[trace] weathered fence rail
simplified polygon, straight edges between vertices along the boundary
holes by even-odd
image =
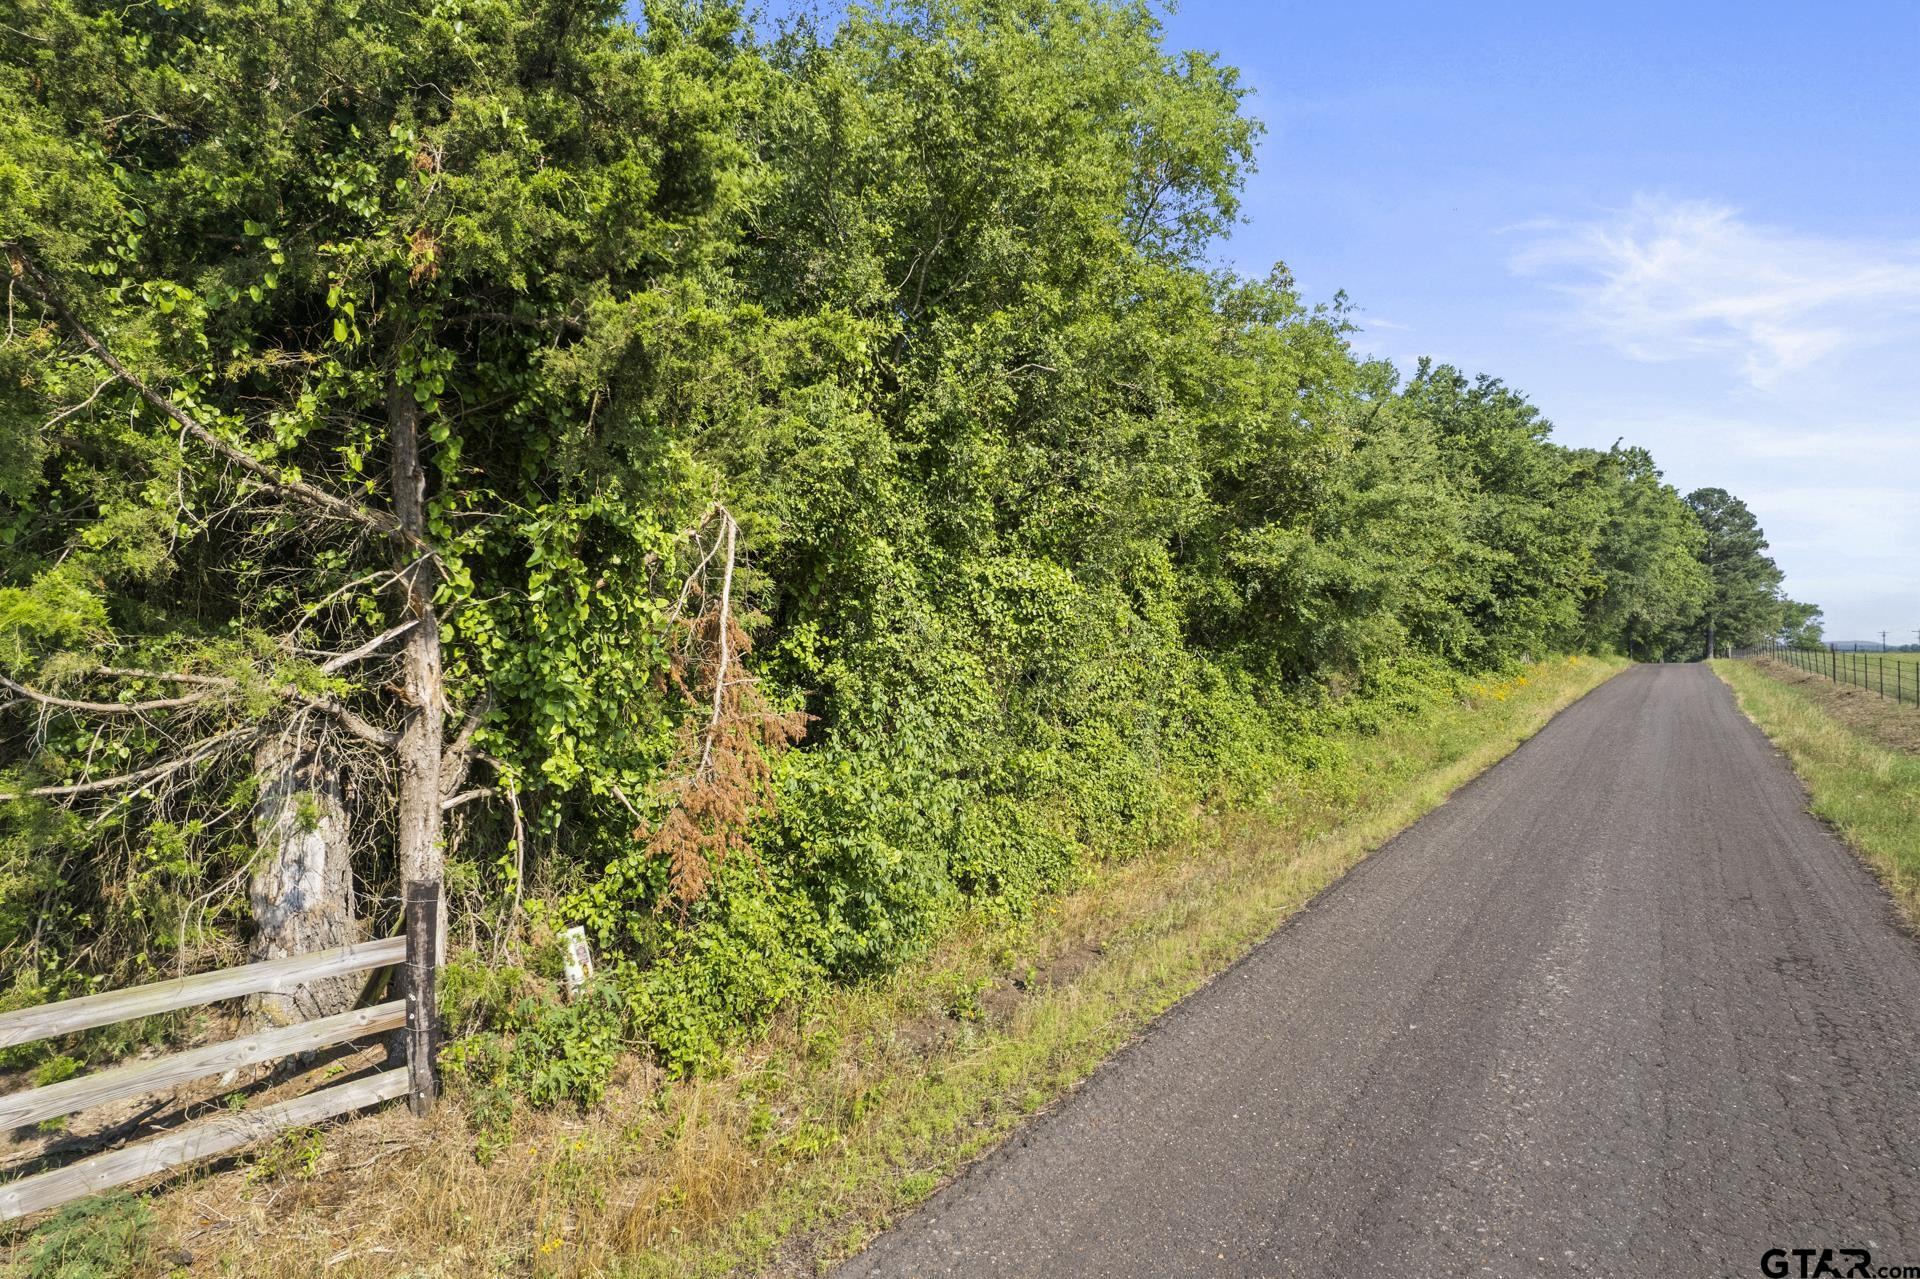
[[[250,1112],[233,1112],[151,1137],[146,1140],[0,1186],[0,1220],[12,1220],[201,1160],[230,1153],[289,1129],[316,1123],[409,1094],[410,1082],[406,1068],[395,1068]]]
[[[270,1136],[404,1096],[422,1113],[435,1098],[433,994],[435,961],[432,929],[439,902],[429,894],[409,894],[407,934],[0,1014],[0,1048],[229,999],[283,991],[311,982],[405,963],[408,989],[405,998],[103,1070],[0,1097],[0,1130],[10,1130],[118,1100],[160,1092],[189,1081],[405,1028],[408,1064],[253,1110],[220,1114],[43,1172],[0,1183],[0,1221],[8,1221],[204,1159],[227,1154]]]
[[[406,1023],[404,1001],[397,1001],[279,1028],[264,1033],[101,1071],[20,1093],[0,1096],[0,1129],[12,1129],[119,1100],[154,1093],[197,1079],[347,1042],[357,1038],[398,1028]]]
[[[257,994],[280,992],[311,982],[395,964],[405,959],[405,937],[396,937],[135,987],[0,1014],[0,1049],[124,1021],[135,1020],[195,1006]]]

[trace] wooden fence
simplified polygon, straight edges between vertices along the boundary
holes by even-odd
[[[438,915],[437,885],[408,885],[405,935],[0,1014],[0,1049],[223,1000],[288,990],[310,982],[405,963],[408,979],[404,998],[143,1061],[119,1065],[49,1085],[0,1096],[0,1130],[9,1130],[114,1101],[156,1093],[189,1081],[406,1028],[407,1064],[250,1111],[227,1112],[53,1169],[0,1184],[0,1223],[205,1159],[218,1157],[292,1128],[306,1126],[404,1096],[418,1115],[435,1101],[435,926]]]

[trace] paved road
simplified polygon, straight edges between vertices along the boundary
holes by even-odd
[[[1767,1248],[1867,1247],[1875,1264],[1920,1264],[1920,945],[1898,925],[1888,898],[1845,848],[1808,816],[1796,779],[1703,666],[1631,669],[1568,710],[1524,747],[1356,869],[1218,981],[1176,1008],[1066,1100],[841,1269],[841,1276],[1076,1277],[1541,1274],[1755,1276]]]

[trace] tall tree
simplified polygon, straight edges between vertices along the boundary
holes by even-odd
[[[1700,559],[1709,576],[1710,591],[1698,626],[1705,656],[1715,656],[1727,645],[1740,646],[1762,642],[1777,632],[1783,615],[1779,588],[1784,576],[1772,559],[1763,554],[1769,545],[1755,517],[1743,501],[1720,488],[1699,488],[1688,494],[1686,500],[1702,529]]]
[[[255,943],[266,951],[311,942],[351,915],[341,827],[363,853],[393,849],[356,873],[439,891],[447,814],[479,800],[504,803],[531,772],[569,789],[590,750],[598,788],[652,774],[674,749],[668,613],[682,573],[719,543],[716,492],[663,438],[663,417],[724,411],[713,404],[670,403],[674,344],[706,325],[700,277],[733,222],[751,165],[734,14],[661,5],[640,33],[615,6],[492,0],[420,11],[372,3],[288,8],[239,0],[180,9],[44,0],[10,27],[2,180],[71,195],[10,204],[3,233],[14,307],[3,431],[32,443],[5,493],[10,557],[0,608],[7,688],[35,720],[12,719],[7,821],[50,867],[104,838],[136,866],[168,847],[215,917],[241,900],[200,886],[232,881],[250,811],[268,864],[256,877]],[[34,928],[29,959],[45,972],[72,968],[58,928]],[[62,872],[41,876],[55,911],[90,909]],[[490,716],[525,728],[489,739]]]
[[[1822,623],[1823,611],[1819,606],[1782,597],[1780,604],[1781,613],[1777,638],[1782,643],[1794,648],[1820,648],[1822,643],[1823,629]]]
[[[1445,468],[1470,487],[1472,571],[1459,577],[1457,605],[1470,620],[1476,640],[1470,658],[1487,662],[1554,651],[1577,639],[1582,601],[1598,583],[1593,552],[1604,516],[1606,497],[1596,460],[1550,444],[1552,426],[1524,396],[1489,375],[1470,379],[1457,369],[1423,360],[1402,395],[1408,410],[1430,424],[1442,448]]]
[[[1616,445],[1604,455],[1593,455],[1606,486],[1607,505],[1595,551],[1597,581],[1585,604],[1584,642],[1595,648],[1613,647],[1642,660],[1663,658],[1668,635],[1698,618],[1709,592],[1709,577],[1698,555],[1706,534],[1680,493],[1664,482],[1649,452],[1639,447]]]

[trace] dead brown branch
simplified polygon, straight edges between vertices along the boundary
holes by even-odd
[[[703,895],[717,866],[747,848],[746,833],[756,815],[769,809],[773,757],[803,735],[805,716],[781,712],[770,706],[741,667],[751,640],[736,614],[734,583],[740,560],[739,527],[729,511],[716,502],[689,533],[697,560],[681,588],[668,624],[677,637],[671,683],[700,711],[683,722],[675,757],[659,795],[664,804],[657,819],[646,819],[616,787],[614,793],[636,818],[635,838],[668,863],[670,900],[683,908]],[[700,534],[708,528],[712,535],[703,549]]]

